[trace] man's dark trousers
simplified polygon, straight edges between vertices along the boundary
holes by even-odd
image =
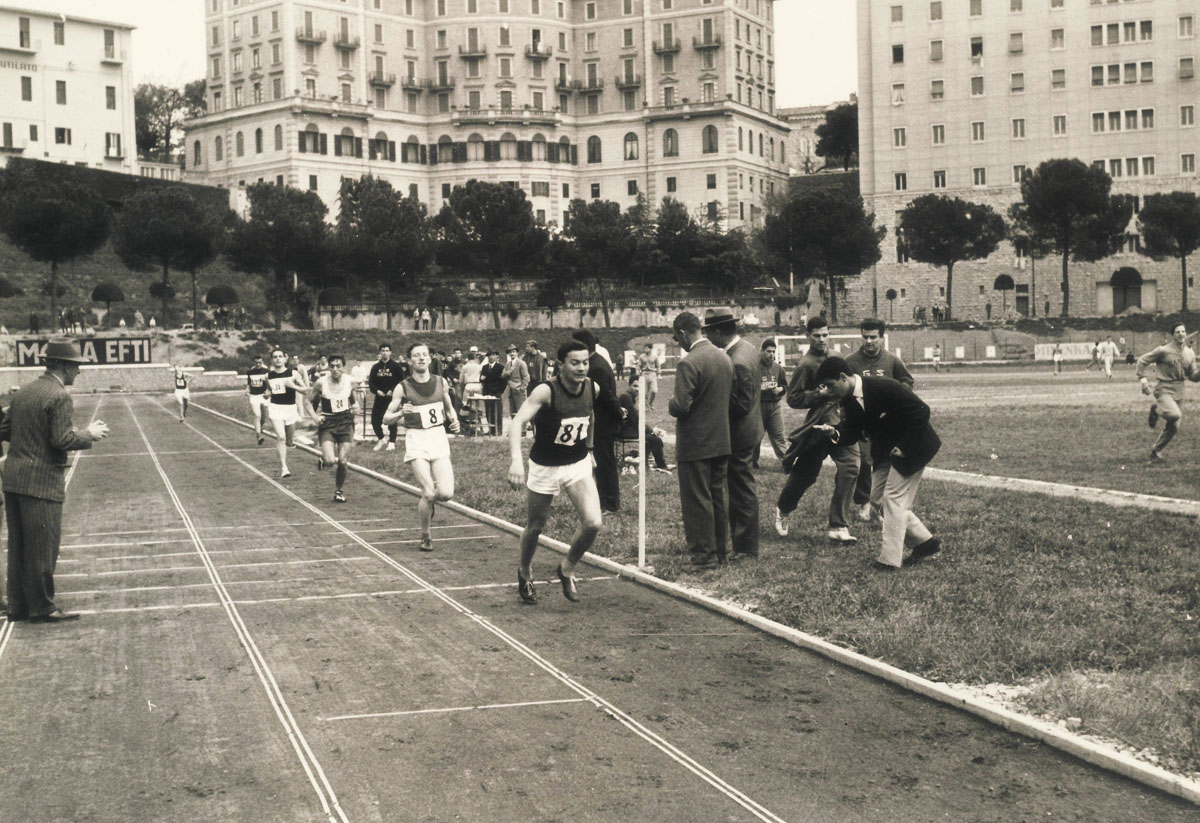
[[[6,492],[4,498],[8,530],[7,581],[10,614],[34,617],[48,615],[59,608],[54,604],[54,573],[59,553],[61,534],[62,502]]]
[[[728,520],[726,494],[728,456],[680,462],[677,466],[685,540],[693,565],[707,565],[726,561],[728,538]]]
[[[373,430],[377,439],[383,439],[383,417],[390,403],[390,398],[380,397],[376,394],[373,400],[371,412],[371,421]],[[398,425],[388,425],[389,442],[395,442],[398,430]]]
[[[597,433],[593,441],[593,451],[596,464],[594,474],[602,511],[618,511],[620,507],[619,470],[616,455],[615,438],[608,435],[601,435]]]

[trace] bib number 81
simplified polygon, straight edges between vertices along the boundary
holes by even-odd
[[[568,447],[573,446],[586,439],[588,432],[589,418],[566,418],[562,420],[554,441],[558,445]]]

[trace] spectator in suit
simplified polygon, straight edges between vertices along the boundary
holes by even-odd
[[[734,376],[729,403],[729,420],[731,432],[731,450],[727,472],[729,529],[734,558],[757,558],[759,551],[759,509],[754,462],[764,433],[760,400],[762,368],[760,351],[738,334],[737,323],[730,309],[707,309],[703,329],[706,337],[727,354],[733,365]]]
[[[64,613],[54,602],[54,574],[60,547],[62,506],[65,496],[65,473],[68,451],[87,449],[108,434],[108,426],[99,419],[80,432],[72,426],[73,403],[66,387],[72,385],[86,359],[80,356],[76,343],[48,342],[44,356],[46,373],[17,392],[7,415],[0,423],[0,440],[11,444],[2,472],[8,535],[8,617],[9,621],[56,622],[79,618],[77,614]]]
[[[501,409],[501,398],[506,387],[507,381],[503,374],[504,364],[499,362],[499,351],[490,349],[487,354],[487,362],[482,365],[480,376],[483,395],[494,399],[483,400],[488,427],[491,434],[498,435],[502,434],[501,423],[503,415]]]
[[[783,418],[780,406],[780,400],[787,392],[787,376],[784,366],[776,361],[777,346],[774,338],[766,338],[761,345],[761,357],[762,371],[760,400],[763,425],[768,440],[778,459],[782,459],[788,448],[788,442],[784,435]],[[754,457],[754,467],[758,469],[761,446],[761,440]]]
[[[586,345],[589,351],[589,369],[588,376],[597,386],[599,390],[596,397],[593,448],[595,463],[594,473],[603,515],[620,512],[619,468],[616,456],[616,443],[621,423],[621,411],[617,401],[615,374],[609,361],[599,352],[597,339],[588,329],[582,329],[573,333],[572,338]]]
[[[889,469],[883,477],[881,551],[875,567],[888,570],[914,563],[939,551],[941,546],[912,510],[925,467],[939,450],[941,442],[931,425],[929,407],[906,386],[888,378],[859,376],[842,358],[830,357],[818,368],[816,377],[823,393],[838,400],[846,421],[867,435],[875,458],[885,458]],[[904,557],[905,546],[912,548],[909,557]]]
[[[715,568],[726,560],[728,524],[726,501],[726,477],[730,451],[730,398],[734,381],[733,366],[728,356],[702,335],[700,318],[689,312],[681,312],[673,321],[673,336],[687,354],[677,363],[673,398],[669,402],[668,412],[676,419],[676,456],[685,539],[691,559],[690,572],[700,572]]]
[[[529,389],[530,393],[538,384],[547,381],[547,355],[541,351],[536,340],[526,340],[523,358],[529,372]]]

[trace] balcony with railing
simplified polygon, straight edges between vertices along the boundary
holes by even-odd
[[[361,44],[361,40],[359,36],[340,33],[335,36],[334,45],[337,48],[352,51],[358,49]]]
[[[327,33],[323,30],[316,30],[309,28],[301,27],[296,30],[296,38],[299,42],[312,45],[320,45],[327,41]]]
[[[0,155],[17,154],[21,154],[25,149],[27,144],[24,142],[0,142]]]
[[[681,51],[681,42],[678,38],[661,42],[659,41],[653,41],[653,51],[660,55],[677,53]]]
[[[406,76],[400,78],[400,84],[402,89],[410,91],[421,91],[428,87],[428,81],[424,79],[413,76]]]
[[[364,103],[351,103],[343,102],[338,96],[324,97],[301,95],[292,96],[291,108],[293,112],[304,114],[319,114],[343,117],[366,118],[370,115],[369,107]]]
[[[465,46],[463,45],[458,45],[458,55],[464,59],[481,59],[486,57],[487,53],[487,49],[485,45],[479,44],[469,44]]]
[[[722,48],[722,39],[720,35],[711,35],[707,38],[693,37],[693,48],[698,51],[711,50]]]
[[[584,85],[582,81],[559,77],[555,82],[555,87],[557,91],[567,93],[581,90]]]
[[[527,126],[556,126],[560,123],[559,112],[526,108],[511,108],[489,107],[478,109],[459,109],[452,113],[452,122],[456,125],[504,125]]]
[[[685,101],[668,105],[649,107],[644,110],[644,116],[652,120],[669,119],[690,119],[695,116],[705,116],[724,115],[732,106],[729,100],[696,101],[692,102]]]
[[[395,73],[388,73],[380,71],[372,71],[368,77],[369,84],[375,87],[388,88],[396,84],[397,76]]]
[[[444,79],[434,78],[425,81],[426,87],[432,92],[452,91],[456,85],[456,79],[452,77],[448,77]]]
[[[26,32],[20,32],[16,43],[0,42],[0,52],[8,52],[29,55],[37,54],[41,47],[41,40],[31,39]]]
[[[600,78],[597,77],[581,81],[580,91],[584,93],[601,91],[604,87],[604,81]]]
[[[525,47],[525,54],[527,58],[534,60],[546,60],[550,58],[552,54],[552,50],[550,46],[540,41]]]
[[[127,59],[126,52],[111,45],[106,45],[100,63],[112,65],[119,65],[124,63]]]
[[[639,74],[633,74],[629,75],[618,75],[615,79],[614,86],[620,90],[624,90],[640,88],[642,85],[642,76]]]

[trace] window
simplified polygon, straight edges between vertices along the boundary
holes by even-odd
[[[283,129],[281,125],[276,125],[274,128],[274,139],[273,146],[275,151],[283,151]]]
[[[973,36],[970,40],[970,56],[973,58],[982,58],[983,54],[983,40],[981,36]]]
[[[638,192],[638,184],[636,179],[632,179],[627,181],[627,194],[630,196],[636,196]]]
[[[1061,28],[1051,29],[1050,44],[1051,50],[1061,50],[1065,49],[1065,29]]]
[[[57,127],[55,130],[55,143],[62,145],[71,145],[71,129],[67,128]]]
[[[945,145],[945,124],[936,124],[932,126],[932,145]]]
[[[1051,86],[1052,90],[1065,90],[1066,86],[1066,69],[1053,69],[1051,77]]]
[[[944,99],[944,81],[940,79],[930,81],[930,96],[931,100],[940,100]]]
[[[592,183],[590,186],[590,191],[592,199],[599,199],[601,195],[600,192],[600,183]]]
[[[943,60],[943,40],[931,40],[929,48],[929,58],[931,62],[939,62]]]
[[[273,65],[277,65],[282,62],[281,44],[275,43],[271,45],[272,63]]]
[[[1195,125],[1194,116],[1194,105],[1189,104],[1180,107],[1180,127],[1189,127]]]
[[[1103,133],[1105,130],[1105,112],[1096,112],[1092,114],[1092,133]]]
[[[585,18],[588,20],[592,20],[596,18],[596,2],[588,2],[585,7]]]
[[[1010,75],[1010,93],[1015,94],[1024,93],[1025,89],[1024,76],[1023,72],[1015,72]]]
[[[1010,0],[1010,11],[1015,13],[1023,11],[1023,0]]]
[[[969,12],[970,16],[982,16],[982,0],[969,0]]]
[[[1011,122],[1011,133],[1013,139],[1025,139],[1026,135],[1024,118],[1013,118]]]
[[[245,144],[243,134],[242,132],[237,132],[235,136],[235,151],[237,157],[243,157],[245,152]]]
[[[531,184],[531,196],[549,197],[550,185],[548,181],[533,181]]]
[[[1184,80],[1189,80],[1194,78],[1194,58],[1190,57],[1184,57],[1179,59],[1179,79]]]
[[[62,21],[54,21],[53,28],[54,43],[57,45],[65,45],[65,23]]]
[[[1054,115],[1052,123],[1053,129],[1053,134],[1056,136],[1065,136],[1067,133],[1067,116],[1063,114],[1061,115]]]
[[[672,176],[666,178],[666,189],[668,193],[675,193],[677,190],[677,178]]]
[[[1009,38],[1009,52],[1015,54],[1022,53],[1024,49],[1022,32],[1011,32]]]
[[[976,97],[984,94],[984,77],[977,75],[970,78],[971,95]]]
[[[906,147],[906,127],[893,128],[893,148],[902,148]]]
[[[903,172],[898,172],[894,174],[894,183],[896,191],[907,191],[907,175]]]
[[[899,5],[893,5],[890,7],[891,17],[891,23],[903,23],[903,6]]]
[[[1064,8],[1065,0],[1050,0],[1050,9],[1060,9]]]
[[[1195,174],[1196,170],[1194,153],[1181,154],[1180,170],[1182,174]]]
[[[972,169],[973,183],[974,186],[979,187],[986,186],[986,169],[982,167],[976,167]]]
[[[193,144],[193,165],[196,166],[201,165],[202,161],[202,149],[200,141],[196,140]]]
[[[1026,174],[1027,168],[1024,164],[1013,165],[1013,184],[1020,185]]]
[[[1139,41],[1153,41],[1153,20],[1142,20],[1139,24]]]
[[[710,190],[715,190],[717,187],[717,175],[711,173],[706,175],[706,188]]]
[[[1194,38],[1194,20],[1193,15],[1188,14],[1179,16],[1178,25],[1178,37],[1185,39]]]
[[[1153,61],[1144,61],[1140,63],[1140,82],[1145,83],[1153,82]]]
[[[702,131],[702,153],[718,153],[718,131],[715,125],[707,125]]]
[[[933,189],[942,189],[946,188],[946,170],[935,170],[933,173]]]
[[[56,93],[56,103],[60,105],[67,105],[67,88],[66,81],[58,80],[55,81]]]
[[[983,121],[973,121],[971,124],[971,141],[977,143],[985,141],[985,125]]]
[[[941,0],[933,0],[929,6],[929,19],[932,21],[941,21],[943,17],[942,3]]]
[[[892,65],[902,65],[904,62],[904,47],[902,44],[892,45]]]
[[[21,93],[21,100],[31,102],[33,98],[32,95],[32,78],[27,76],[20,77]],[[109,109],[115,106],[115,87],[108,87],[113,93],[114,106],[110,106]]]
[[[598,136],[590,136],[587,142],[587,162],[589,164],[602,162],[602,150],[601,141]]]
[[[679,150],[677,133],[675,129],[667,128],[663,134],[663,156],[668,157],[673,157],[678,156]]]
[[[1154,108],[1141,109],[1141,129],[1154,129]]]
[[[1154,176],[1156,171],[1155,164],[1155,158],[1152,156],[1142,157],[1142,172],[1144,176]]]
[[[111,158],[118,158],[123,157],[121,146],[121,133],[109,132],[105,134],[105,156]]]

